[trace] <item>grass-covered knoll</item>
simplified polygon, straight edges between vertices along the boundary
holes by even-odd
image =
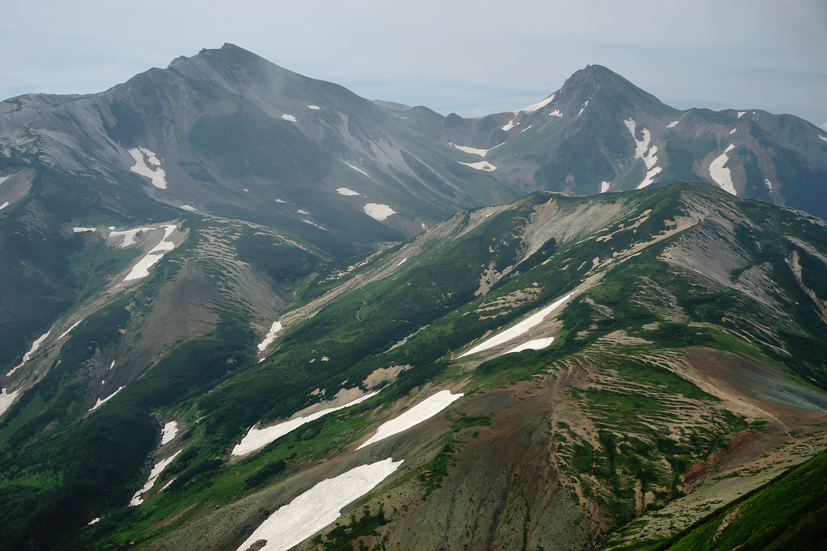
[[[770,550],[822,550],[827,536],[827,528],[823,521],[827,508],[827,489],[823,482],[827,476],[827,452],[823,452],[808,461],[790,469],[762,487],[717,510],[666,541],[646,542],[617,549],[656,550],[661,551],[698,550],[711,551],[737,549]]]

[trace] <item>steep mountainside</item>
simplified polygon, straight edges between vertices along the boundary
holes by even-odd
[[[323,256],[308,257],[309,276],[285,310],[274,296],[272,312],[281,311],[268,339],[260,343],[247,331],[239,282],[225,276],[245,263],[210,257],[211,243],[242,241],[249,225],[201,218],[175,227],[185,238],[137,289],[126,289],[57,342],[50,341],[7,381],[40,379],[10,407],[0,422],[3,447],[2,520],[11,527],[5,547],[83,548],[212,549],[238,549],[339,548],[358,541],[370,548],[586,548],[599,542],[612,548],[656,547],[718,507],[758,487],[827,446],[823,425],[827,415],[826,312],[827,225],[821,220],[765,203],[739,200],[705,183],[691,183],[588,198],[537,192],[511,205],[464,211],[403,245],[351,262],[322,262]],[[155,305],[187,284],[206,288],[199,296],[215,305],[212,329],[176,346],[138,380],[116,374],[130,343],[141,342],[142,306],[152,291]],[[99,407],[90,393],[111,370],[123,389]],[[269,247],[289,244],[268,233]]]
[[[826,211],[827,135],[800,119],[754,111],[676,111],[601,66],[578,71],[559,91],[532,107],[473,120],[385,102],[369,102],[336,85],[293,74],[233,45],[150,70],[103,93],[80,96],[23,95],[0,103],[0,500],[1,549],[447,549],[654,549],[692,546],[711,532],[735,547],[778,501],[820,472],[819,458],[759,491],[765,484],[827,447],[827,230]],[[783,538],[824,538],[823,528],[785,516]],[[822,503],[817,491],[801,507]]]

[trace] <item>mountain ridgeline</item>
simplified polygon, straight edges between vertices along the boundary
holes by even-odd
[[[827,153],[826,133],[800,119],[757,111],[674,110],[602,66],[579,70],[558,91],[529,108],[472,119],[358,97],[340,86],[299,76],[230,44],[149,71],[98,95],[28,95],[0,102],[0,500],[1,549],[301,550],[322,549],[719,549],[821,548],[827,535],[819,519],[827,501],[823,472],[827,442]]]

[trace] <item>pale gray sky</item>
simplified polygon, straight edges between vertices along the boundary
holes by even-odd
[[[827,0],[636,0],[582,0],[575,2],[524,0],[422,0],[398,3],[391,0],[217,1],[42,0],[38,2],[5,2],[0,29],[0,99],[30,92],[86,93],[104,90],[152,67],[165,67],[178,55],[192,56],[203,48],[218,48],[228,41],[295,72],[343,85],[363,97],[426,106],[438,112],[474,116],[515,109],[535,102],[559,88],[573,72],[589,64],[603,64],[675,108],[695,107],[753,109],[794,114],[827,129]]]

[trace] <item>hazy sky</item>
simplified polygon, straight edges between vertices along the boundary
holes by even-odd
[[[474,116],[511,110],[532,104],[561,87],[567,77],[588,64],[603,64],[673,107],[763,109],[775,113],[792,113],[827,129],[827,0],[635,0],[582,0],[575,2],[520,0],[422,0],[398,3],[391,0],[213,1],[42,0],[38,2],[4,2],[0,24],[0,100],[28,92],[85,93],[102,91],[152,67],[166,67],[172,59],[230,42],[254,52],[283,67],[302,74],[343,85],[363,97],[431,107],[438,112]]]

